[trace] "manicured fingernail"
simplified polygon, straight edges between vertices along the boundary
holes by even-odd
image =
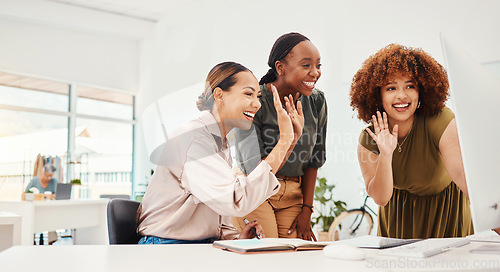
[[[288,234],[291,234],[291,230],[290,231],[289,229]]]

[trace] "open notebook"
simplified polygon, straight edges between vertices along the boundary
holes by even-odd
[[[275,238],[269,238],[257,239],[228,240],[215,241],[212,246],[222,249],[239,253],[260,253],[273,252],[288,251],[311,250],[320,250],[333,242],[316,242],[299,239]]]

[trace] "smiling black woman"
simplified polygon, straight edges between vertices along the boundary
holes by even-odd
[[[246,172],[252,169],[257,162],[266,157],[279,140],[280,136],[276,121],[270,89],[271,84],[276,86],[281,100],[285,102],[297,103],[296,119],[292,115],[292,121],[294,128],[294,141],[287,153],[285,162],[280,166],[277,176],[282,188],[277,194],[269,198],[258,208],[246,217],[251,220],[258,219],[262,225],[267,237],[294,238],[299,238],[307,240],[316,240],[311,228],[311,215],[313,211],[313,198],[318,168],[322,166],[326,160],[325,148],[327,119],[327,106],[324,93],[315,87],[317,82],[321,76],[321,58],[318,50],[308,38],[299,33],[287,33],[278,38],[271,49],[268,62],[269,70],[259,82],[262,93],[261,101],[262,106],[255,117],[253,130],[237,130],[236,137],[239,144],[235,145],[241,169]],[[241,229],[244,225],[242,218],[233,218],[233,224]],[[246,144],[251,137],[254,132],[258,138],[253,145]]]

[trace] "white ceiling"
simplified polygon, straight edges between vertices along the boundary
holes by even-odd
[[[46,1],[59,3],[96,10],[135,18],[153,22],[157,22],[163,15],[169,11],[203,2],[204,0],[46,0]]]

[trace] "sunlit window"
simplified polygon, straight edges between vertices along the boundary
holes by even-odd
[[[80,85],[77,88],[77,113],[80,114],[114,118],[128,120],[133,120],[133,95],[93,88]]]
[[[131,178],[132,166],[132,125],[122,123],[83,118],[77,118],[76,127],[78,133],[75,138],[75,155],[74,157],[77,162],[75,165],[75,177],[80,178],[84,186],[88,186],[88,192],[84,192],[91,198],[98,198],[102,195],[111,195],[115,194],[124,195],[131,195],[132,182]]]
[[[53,111],[67,112],[69,100],[68,98],[69,90],[69,84],[55,81],[10,74],[0,72],[0,104],[27,108],[48,110]]]
[[[47,157],[59,158],[57,167],[58,171],[55,175],[56,178],[63,178],[65,174],[65,166],[63,161],[67,150],[68,128],[68,117],[40,113],[6,110],[0,110],[0,198],[2,200],[20,200],[21,196],[33,175],[35,162],[38,154],[42,154]]]
[[[49,161],[56,166],[57,170],[54,176],[60,182],[68,183],[79,179],[82,186],[76,186],[76,198],[98,198],[102,195],[131,195],[132,183],[133,136],[134,122],[134,95],[92,87],[0,72],[0,200],[20,200],[21,196],[30,180],[36,175],[37,161]],[[77,101],[72,107],[70,101]]]

